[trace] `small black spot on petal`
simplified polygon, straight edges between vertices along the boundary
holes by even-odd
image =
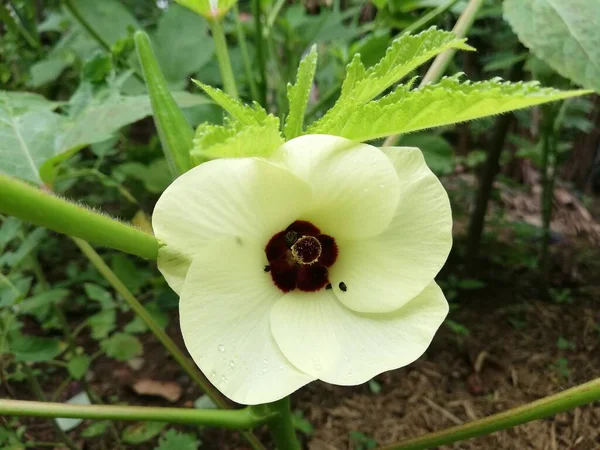
[[[339,285],[339,289],[344,292],[348,291],[347,290],[347,287],[345,283],[344,282],[340,282]]]
[[[330,290],[332,289],[332,285],[331,284],[327,284],[326,289],[326,290]]]
[[[264,272],[270,272],[271,269],[269,265],[266,265],[264,268]]]

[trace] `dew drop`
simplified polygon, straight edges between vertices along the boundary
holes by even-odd
[[[235,362],[232,360],[230,360],[229,363],[230,368],[233,369],[235,366]]]
[[[379,186],[381,189],[385,188],[385,185],[384,184],[380,184]]]
[[[222,344],[221,343],[218,347],[219,352],[224,353],[225,351],[226,350],[224,345]]]
[[[279,368],[279,370],[284,370],[284,366],[282,365],[280,365]]]
[[[267,359],[263,359],[263,364],[266,365],[267,365],[268,361]]]
[[[348,372],[347,375],[348,377],[352,377],[352,372]]]
[[[216,373],[214,370],[211,374],[211,377],[214,378],[215,378],[217,374]]]

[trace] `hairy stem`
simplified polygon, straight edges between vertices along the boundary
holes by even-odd
[[[600,378],[594,380],[559,393],[510,410],[468,423],[390,445],[380,450],[426,450],[484,435],[550,416],[596,401],[600,400]]]
[[[153,236],[124,223],[65,200],[52,194],[36,188],[10,177],[0,174],[0,212],[13,216],[36,225],[46,227],[58,232],[86,240],[96,244],[112,248],[148,259],[157,259],[159,243]]]
[[[226,39],[222,25],[219,19],[208,19],[208,21],[215,46],[215,50],[220,70],[224,91],[231,97],[235,99],[239,98],[235,80],[228,51]]]
[[[255,410],[248,408],[236,410],[210,410],[161,407],[147,407],[112,405],[76,405],[64,403],[41,402],[14,400],[0,400],[0,414],[7,415],[54,418],[58,417],[103,420],[146,421],[164,421],[172,423],[220,427],[231,429],[249,429],[265,423],[273,414],[258,415]]]

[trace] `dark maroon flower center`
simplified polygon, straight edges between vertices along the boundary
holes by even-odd
[[[316,291],[328,285],[328,267],[332,266],[337,259],[338,249],[333,237],[321,233],[319,229],[309,222],[305,221],[296,221],[284,230],[274,235],[267,244],[265,250],[268,262],[264,270],[270,272],[274,284],[285,293],[296,289],[303,291]]]

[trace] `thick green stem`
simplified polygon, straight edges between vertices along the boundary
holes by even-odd
[[[30,402],[15,400],[0,400],[0,403],[7,402],[32,403],[46,404],[45,400],[45,396],[41,387],[32,369],[28,365],[24,365],[24,370],[28,379],[30,386],[31,390],[34,394],[41,402]],[[53,426],[56,432],[60,437],[68,448],[72,450],[77,450],[77,446],[69,437],[58,425],[54,420],[53,422]],[[52,417],[62,417],[57,415]],[[1,407],[0,412],[2,412]]]
[[[260,102],[260,97],[252,65],[250,59],[246,42],[246,38],[239,14],[239,10],[237,3],[233,6],[234,18],[235,16],[236,33],[244,64],[244,66],[251,93],[252,99],[255,101]]]
[[[173,178],[173,180],[193,167],[190,156],[190,151],[193,146],[193,130],[183,113],[175,101],[168,88],[167,83],[154,53],[148,34],[142,31],[137,31],[134,37],[138,58],[143,70],[144,80],[146,84],[152,107],[154,120],[169,169]]]
[[[449,49],[439,54],[435,59],[420,83],[420,88],[430,83],[438,81],[443,75],[448,65],[457,51],[454,49]],[[476,17],[477,13],[483,4],[483,0],[470,0],[467,6],[457,21],[452,31],[459,37],[465,37],[468,33]],[[393,146],[399,137],[398,135],[391,135],[385,141],[383,146]]]
[[[40,402],[13,400],[0,400],[0,414],[5,415],[54,418],[58,417],[103,420],[146,421],[163,421],[173,423],[219,427],[231,429],[250,429],[268,421],[273,414],[258,415],[255,410],[248,408],[237,410],[208,410],[181,408],[151,407],[124,406],[118,405],[76,405],[64,403]]]
[[[275,448],[282,450],[301,450],[301,446],[294,428],[292,417],[290,397],[286,397],[278,401],[265,405],[267,410],[276,413],[267,423],[271,436],[275,444]]]
[[[223,86],[226,93],[231,97],[235,99],[239,98],[235,80],[229,56],[225,34],[220,19],[208,19],[208,21],[215,46],[215,50],[220,70]]]
[[[57,232],[87,240],[96,244],[112,248],[148,259],[157,259],[159,243],[153,236],[124,223],[70,202],[10,177],[0,174],[0,212],[13,216],[36,225],[49,228]]]
[[[458,0],[448,0],[442,4],[437,7],[410,24],[402,32],[402,34],[406,34],[413,33],[426,25],[448,10],[458,2]]]
[[[260,76],[258,85],[260,94],[260,102],[263,107],[267,108],[267,86],[266,63],[266,49],[262,23],[262,17],[261,0],[251,0],[252,8],[252,13],[254,17],[256,46],[256,55]]]
[[[145,324],[166,349],[180,365],[184,370],[217,405],[222,408],[230,408],[229,404],[196,367],[185,355],[174,342],[156,322],[143,306],[109,267],[92,247],[86,242],[80,239],[74,238],[75,243],[94,266],[116,291],[121,295],[136,314]]]
[[[429,434],[416,438],[403,441],[386,447],[380,450],[424,450],[446,445],[491,433],[550,416],[596,401],[600,400],[600,378],[559,393],[513,409],[462,425]]]

